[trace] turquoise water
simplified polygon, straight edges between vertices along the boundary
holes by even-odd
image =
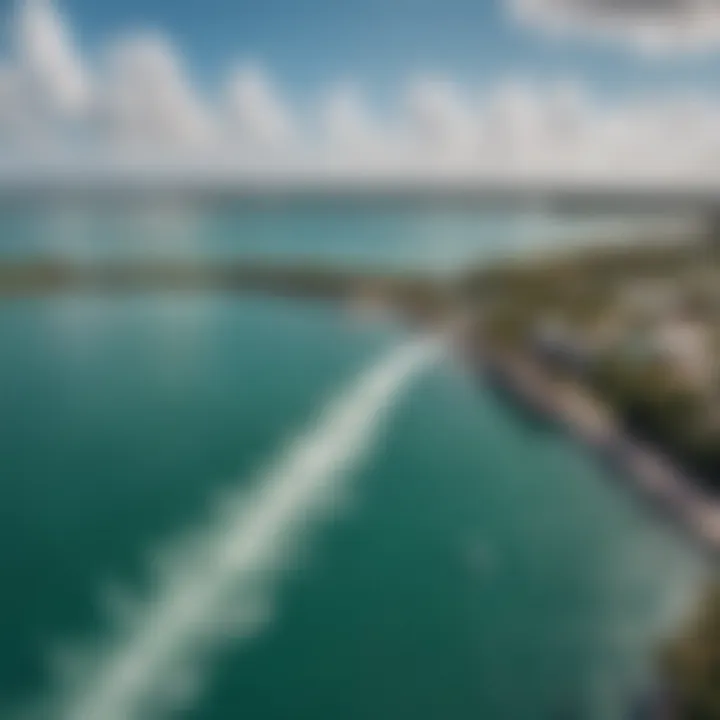
[[[626,228],[645,225],[649,218],[625,216],[565,217],[529,208],[522,212],[492,211],[486,207],[448,207],[434,203],[405,205],[389,203],[370,208],[364,203],[313,202],[217,203],[167,200],[160,202],[110,202],[91,204],[86,201],[0,205],[0,222],[5,231],[0,236],[0,254],[14,258],[58,257],[89,262],[113,259],[161,258],[206,259],[252,258],[267,261],[321,262],[365,267],[433,269],[440,272],[453,271],[471,262],[486,261],[520,251],[544,249],[569,240],[575,243],[627,236]]]
[[[620,718],[646,679],[654,648],[674,628],[698,590],[706,570],[702,558],[676,531],[651,514],[571,441],[524,416],[449,356],[421,364],[381,393],[384,417],[362,388],[412,340],[399,326],[360,319],[333,305],[210,295],[148,295],[11,299],[0,304],[0,396],[2,400],[0,531],[0,706],[8,711],[46,700],[41,717],[86,720],[66,709],[81,707],[83,690],[61,681],[75,664],[99,694],[118,673],[117,659],[143,648],[142,680],[152,692],[173,694],[178,717],[194,719],[433,719]],[[253,564],[235,565],[236,579],[225,595],[203,558],[221,558],[223,517],[228,514],[241,546],[248,545],[244,528],[264,517],[264,547],[252,548]],[[208,599],[206,621],[221,624],[200,632],[194,610],[170,623],[170,599]],[[336,455],[323,485],[302,487],[330,450],[320,442],[329,432]],[[180,663],[174,644],[196,632],[203,636]],[[157,569],[158,556],[170,549],[172,560],[177,586]],[[289,484],[280,494],[265,496],[277,464]],[[291,450],[293,441],[313,450],[304,474]],[[133,683],[102,698],[128,704]],[[236,521],[231,510],[237,503],[248,511]],[[115,720],[105,712],[88,720]]]

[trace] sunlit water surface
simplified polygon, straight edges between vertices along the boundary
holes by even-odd
[[[237,572],[240,585],[253,583],[255,622],[208,633],[206,650],[176,665],[152,661],[144,670],[148,684],[190,719],[334,720],[592,718],[618,719],[646,679],[654,651],[692,601],[705,571],[701,556],[673,529],[662,523],[570,440],[527,418],[449,356],[414,368],[402,385],[389,377],[365,403],[355,395],[409,339],[405,330],[388,322],[368,322],[332,305],[214,295],[182,296],[138,295],[5,300],[0,306],[2,429],[0,436],[0,696],[8,709],[47,699],[49,711],[83,706],[78,691],[61,679],[66,672],[113,677],[112,661],[138,646],[155,601],[175,586],[158,574],[158,559],[169,547],[174,570],[188,569],[179,587],[206,590],[216,577],[193,571],[191,537],[210,538],[221,525],[223,503],[256,498],[284,540],[274,558]],[[262,485],[294,441],[317,443],[323,432],[354,428],[368,432],[360,452],[346,436],[338,452],[338,477],[327,481],[321,495],[284,495],[288,502],[323,500],[318,504],[269,504]],[[348,219],[327,221],[358,254],[394,231],[368,232]],[[189,637],[192,612],[171,627],[172,641]],[[376,428],[372,401],[385,408]],[[112,701],[128,702],[128,682]],[[432,224],[417,231],[421,245]]]

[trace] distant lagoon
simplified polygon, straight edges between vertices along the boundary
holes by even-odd
[[[493,211],[485,207],[446,207],[442,205],[381,205],[374,209],[364,204],[340,204],[329,201],[308,203],[230,202],[216,204],[204,201],[166,199],[161,202],[106,202],[93,204],[87,201],[0,204],[0,259],[26,260],[51,257],[82,262],[117,260],[169,259],[196,260],[246,259],[279,262],[313,262],[367,269],[454,271],[469,264],[484,263],[521,252],[538,251],[572,243],[622,241],[632,234],[667,231],[668,220],[645,215],[562,215],[539,210]]]

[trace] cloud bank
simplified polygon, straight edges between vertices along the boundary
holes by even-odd
[[[700,52],[720,48],[720,2],[716,0],[509,0],[511,9],[517,17],[531,26],[558,33],[601,38],[619,41],[649,53],[681,52]]]
[[[255,62],[234,61],[214,88],[197,89],[179,49],[163,33],[138,32],[117,36],[90,57],[81,54],[66,19],[49,0],[24,0],[12,20],[12,45],[0,64],[0,179],[6,182],[33,177],[143,177],[221,181],[285,182],[314,181],[408,182],[436,181],[531,182],[720,186],[720,101],[708,95],[640,99],[613,106],[596,101],[587,87],[566,80],[540,85],[507,78],[482,91],[430,73],[406,79],[391,108],[380,113],[357,82],[328,83],[301,113],[265,67]],[[622,5],[578,0],[515,0],[525,14],[599,19]],[[693,3],[627,1],[613,17],[640,17],[644,12],[670,18]]]

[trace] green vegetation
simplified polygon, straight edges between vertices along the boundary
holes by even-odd
[[[720,260],[715,247],[700,241],[670,244],[641,244],[630,247],[598,248],[468,273],[460,286],[464,298],[483,308],[483,341],[493,349],[531,359],[554,375],[563,374],[602,401],[629,432],[662,448],[693,474],[703,478],[714,488],[720,491]]]
[[[431,300],[436,306],[439,301],[439,284],[428,278],[409,277],[398,273],[360,272],[329,266],[305,264],[287,265],[247,261],[208,263],[176,262],[114,262],[87,264],[76,264],[60,261],[50,262],[39,261],[8,263],[0,266],[0,294],[51,292],[86,288],[104,290],[123,290],[140,288],[181,290],[211,289],[241,291],[266,291],[271,293],[323,297],[347,297],[362,293],[373,287],[378,294],[427,303]]]
[[[718,720],[720,716],[720,586],[716,585],[709,590],[697,612],[680,637],[665,648],[661,658],[663,676],[673,701],[675,713],[670,716],[682,720]]]
[[[659,362],[636,365],[610,358],[598,365],[593,376],[593,386],[598,393],[611,407],[627,428],[638,437],[657,443],[690,470],[708,481],[712,487],[720,484],[720,429],[705,427],[706,400],[701,395],[690,390],[668,365]]]

